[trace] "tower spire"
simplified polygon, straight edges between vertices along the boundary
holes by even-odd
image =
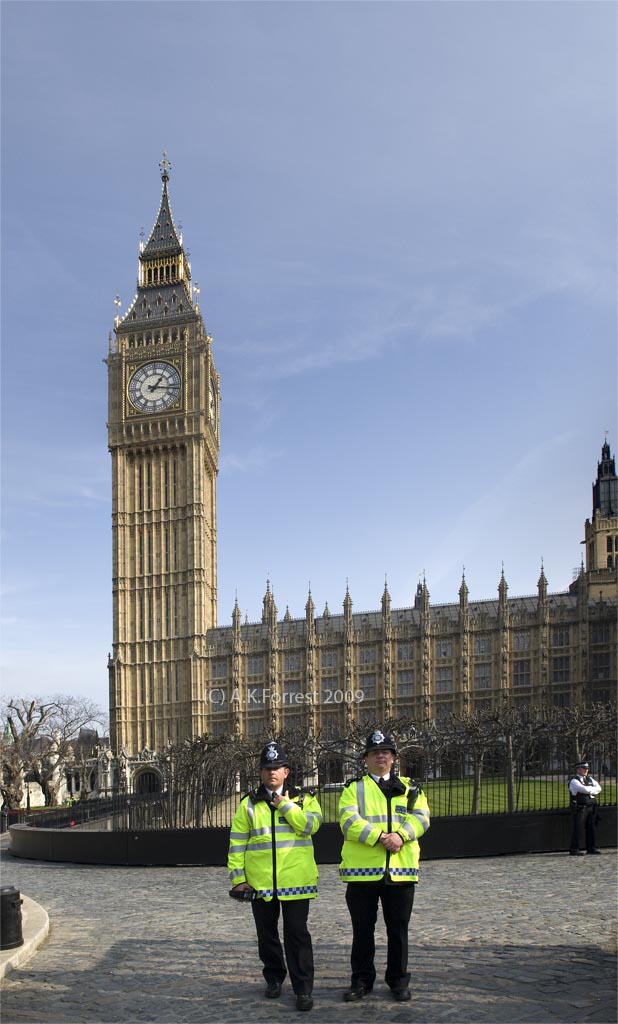
[[[168,187],[170,166],[166,151],[164,151],[163,158],[159,165],[163,184],[161,200],[157,217],[149,238],[143,249],[144,255],[165,254],[175,252],[180,253],[182,249],[180,238],[175,226],[172,213]]]
[[[146,242],[143,227],[140,236],[139,251],[137,293],[130,307],[123,317],[116,316],[115,327],[116,331],[130,326],[136,329],[167,325],[173,317],[179,315],[183,319],[197,320],[199,313],[197,301],[193,296],[189,255],[183,248],[182,238],[174,223],[168,187],[171,165],[165,150],[159,166],[162,182],[162,193],[155,223]]]
[[[597,467],[597,479],[593,486],[593,516],[597,513],[603,517],[614,516],[618,514],[618,478],[616,474],[615,459],[611,454],[610,446],[606,438],[601,450],[601,459]]]

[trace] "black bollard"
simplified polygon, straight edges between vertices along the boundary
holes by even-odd
[[[21,907],[23,901],[20,897],[20,892],[12,886],[0,886],[0,950],[12,949],[23,944]]]

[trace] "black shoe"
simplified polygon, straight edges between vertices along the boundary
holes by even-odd
[[[570,855],[575,856],[584,856],[584,852],[580,850],[570,850]]]
[[[361,1000],[370,991],[363,983],[353,984],[343,995],[343,1000],[347,1002],[352,1002]]]
[[[409,988],[405,987],[406,988],[397,988],[392,990],[393,997],[396,1001],[403,1002],[411,1000],[411,994]]]
[[[279,998],[281,996],[282,988],[281,983],[277,982],[268,983],[264,993],[265,997],[271,999]]]
[[[299,1011],[308,1011],[312,1009],[313,1005],[313,1000],[311,995],[302,993],[297,995],[296,1000],[296,1009]]]
[[[588,855],[592,854],[597,855],[602,854],[602,850],[598,848],[594,848],[587,851]]]

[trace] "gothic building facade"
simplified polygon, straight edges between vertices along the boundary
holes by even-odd
[[[303,618],[280,617],[269,581],[260,622],[242,622],[237,602],[229,626],[217,625],[216,485],[219,445],[219,379],[213,361],[213,341],[206,331],[191,283],[191,269],[170,209],[168,163],[163,158],[162,195],[156,222],[148,241],[140,246],[137,294],[127,313],[116,321],[107,359],[109,378],[109,445],[112,457],[113,609],[113,650],[108,660],[112,751],[124,758],[126,786],[132,786],[128,762],[144,769],[151,751],[206,733],[250,736],[297,726],[329,736],[353,721],[374,721],[401,714],[438,722],[453,712],[488,707],[502,702],[566,704],[614,697],[616,683],[616,569],[618,554],[618,480],[608,442],[603,445],[593,496],[591,519],[585,523],[585,562],[568,590],[550,593],[543,568],[531,595],[510,598],[504,572],[498,582],[495,601],[471,599],[464,577],[454,603],[433,605],[424,579],[409,607],[393,608],[386,585],[377,610],[356,613],[347,588],[338,614],[317,614],[309,592]]]

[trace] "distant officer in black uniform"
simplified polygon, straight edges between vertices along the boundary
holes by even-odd
[[[575,774],[570,778],[569,789],[571,796],[571,806],[573,810],[573,826],[569,854],[577,856],[584,856],[582,846],[586,845],[587,854],[600,854],[601,850],[596,845],[595,825],[596,809],[596,796],[601,792],[602,786],[589,775],[589,763],[585,761],[575,765]]]

